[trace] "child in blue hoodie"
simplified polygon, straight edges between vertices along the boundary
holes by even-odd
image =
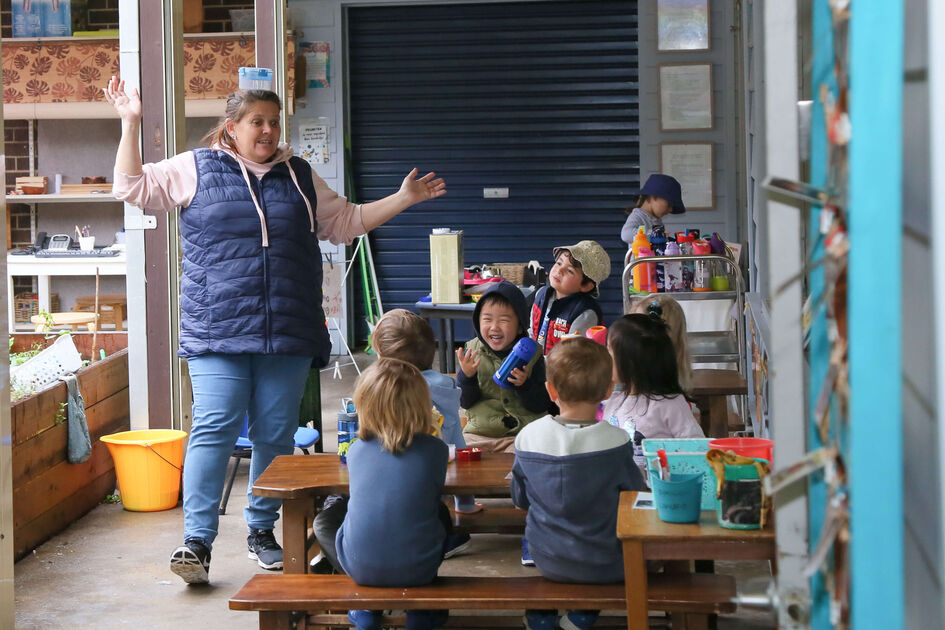
[[[643,479],[633,460],[632,445],[628,433],[595,419],[599,403],[612,392],[612,361],[608,350],[591,339],[564,338],[547,357],[547,391],[560,409],[560,414],[543,416],[523,428],[515,438],[515,461],[512,472],[511,492],[514,505],[527,510],[526,532],[532,557],[544,578],[560,582],[593,583],[621,582],[624,576],[622,550],[615,533],[620,491],[645,489]],[[554,610],[527,610],[525,627],[529,630],[585,630],[593,626],[599,610],[571,610],[559,620]]]

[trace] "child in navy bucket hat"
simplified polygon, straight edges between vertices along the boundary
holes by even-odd
[[[639,193],[639,198],[635,207],[627,211],[629,215],[621,231],[621,239],[631,245],[640,226],[644,226],[645,233],[649,234],[655,226],[663,227],[662,218],[669,214],[681,214],[685,212],[685,207],[682,200],[681,187],[678,181],[671,176],[657,173],[650,176]]]

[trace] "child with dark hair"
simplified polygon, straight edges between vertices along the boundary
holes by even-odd
[[[615,426],[622,428],[638,442],[644,438],[679,438],[704,437],[704,433],[694,417],[679,380],[675,350],[665,324],[657,313],[625,315],[611,325],[608,331],[608,347],[614,362],[613,380],[616,388],[603,407],[602,419]]]
[[[467,445],[495,452],[512,450],[515,435],[528,423],[546,414],[550,406],[550,400],[545,389],[545,366],[542,354],[538,351],[525,368],[513,370],[508,380],[513,386],[505,390],[493,381],[493,376],[519,339],[527,336],[528,309],[524,295],[518,287],[505,280],[492,285],[483,293],[474,310],[473,322],[477,335],[456,352],[458,365],[457,380],[461,390],[460,404],[467,412],[467,423],[464,430]]]
[[[514,504],[527,510],[526,534],[534,561],[544,577],[559,582],[596,583],[621,582],[624,576],[622,550],[615,534],[620,491],[645,489],[642,477],[633,462],[630,436],[619,429],[594,421],[599,402],[612,391],[612,363],[606,349],[588,338],[565,338],[548,356],[547,391],[560,408],[560,415],[547,415],[526,426],[516,438],[511,490]],[[598,614],[597,610],[571,610],[559,619],[555,610],[526,610],[527,630],[584,630],[593,626]]]
[[[605,249],[595,241],[585,240],[578,243],[554,248],[555,262],[548,276],[549,284],[538,289],[531,308],[529,334],[543,349],[546,356],[560,340],[571,335],[582,335],[591,327],[603,324],[603,314],[597,299],[599,295],[599,286],[611,273],[610,259]]]

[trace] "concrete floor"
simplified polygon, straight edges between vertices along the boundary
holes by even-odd
[[[230,611],[226,601],[255,573],[264,571],[246,557],[245,528],[242,515],[249,464],[242,464],[225,515],[220,518],[220,532],[213,551],[209,585],[189,587],[167,569],[169,553],[180,543],[183,521],[181,508],[153,513],[127,512],[119,505],[101,505],[15,565],[15,598],[16,628],[92,628],[106,630],[130,627],[179,630],[216,627],[238,630],[257,628],[258,618],[254,613]],[[516,576],[537,574],[536,570],[522,567],[519,562],[520,541],[516,536],[476,535],[468,553],[443,562],[440,575]],[[332,426],[342,396],[351,396],[355,375],[354,367],[342,367],[343,380],[331,379],[331,371],[323,373],[322,392],[326,450],[334,450],[337,440]],[[719,619],[720,630],[775,629],[775,625],[766,613],[744,612]],[[737,574],[740,585],[749,580],[755,582],[767,575],[767,568],[755,563],[720,563],[718,571]],[[373,358],[359,354],[359,364],[368,364]],[[277,539],[282,530],[277,526]]]

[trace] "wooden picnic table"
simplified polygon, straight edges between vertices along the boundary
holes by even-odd
[[[255,495],[283,499],[283,529],[284,573],[307,573],[308,531],[315,513],[315,500],[333,494],[348,494],[348,467],[340,462],[337,454],[314,454],[310,455],[288,455],[276,457],[257,479],[252,490]],[[480,462],[449,462],[444,488],[444,494],[471,494],[480,497],[510,497],[510,474],[515,456],[510,453],[484,453]]]
[[[700,411],[700,423],[706,436],[713,438],[728,438],[728,415],[727,396],[744,396],[747,392],[747,381],[736,370],[720,369],[697,369],[692,371],[692,395]]]
[[[621,492],[616,533],[623,546],[627,607],[628,630],[648,630],[647,575],[646,560],[774,560],[776,552],[774,531],[772,525],[760,530],[736,530],[719,527],[715,511],[702,511],[699,523],[683,524],[666,523],[660,520],[654,509],[632,509],[638,492]]]

